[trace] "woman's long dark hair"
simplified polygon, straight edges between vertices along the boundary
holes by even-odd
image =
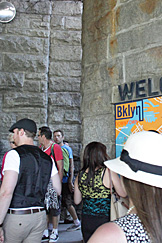
[[[87,175],[87,179],[86,183],[93,186],[94,177],[95,173],[95,170],[98,166],[98,168],[105,167],[104,162],[105,161],[109,159],[110,159],[107,153],[106,152],[106,147],[104,144],[95,141],[90,143],[85,147],[83,157],[83,167],[81,170],[81,174],[85,172],[88,167],[89,169]]]
[[[149,234],[150,234],[152,242],[157,243],[161,243],[162,241],[162,235],[161,231],[162,227],[162,189],[152,186],[144,184],[143,183],[128,179],[124,177],[123,176],[123,181],[125,188],[135,207],[138,215],[141,221]]]

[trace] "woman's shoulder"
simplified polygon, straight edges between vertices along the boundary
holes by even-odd
[[[122,229],[116,224],[112,222],[104,224],[97,229],[88,242],[89,243],[99,243],[97,242],[104,243],[110,243],[114,242],[119,243],[126,243],[127,241],[124,233]]]

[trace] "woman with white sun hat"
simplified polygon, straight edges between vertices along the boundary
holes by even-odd
[[[143,131],[132,135],[128,138],[120,157],[113,160],[106,161],[105,164],[109,169],[121,175],[124,187],[129,197],[129,208],[127,215],[112,222],[104,224],[97,229],[88,242],[89,243],[110,243],[145,242],[162,243],[162,235],[161,231],[162,227],[162,135],[156,133],[152,131]]]

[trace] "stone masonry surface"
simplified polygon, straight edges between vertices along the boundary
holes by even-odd
[[[1,165],[3,155],[9,148],[9,144],[7,139],[9,127],[19,119],[26,117],[36,120],[38,128],[43,125],[48,125],[52,130],[59,129],[63,129],[65,133],[65,139],[68,140],[73,150],[76,159],[75,164],[75,169],[78,170],[80,166],[79,160],[81,147],[81,127],[80,108],[81,96],[80,91],[82,50],[81,45],[82,15],[82,1],[62,1],[42,0],[38,1],[32,0],[11,0],[16,9],[16,16],[10,23],[0,23],[0,118],[1,122],[0,131],[0,163]],[[37,145],[37,138],[34,143]]]
[[[159,81],[162,76],[162,1],[158,0],[92,0],[86,1],[84,3],[82,34],[83,55],[82,66],[82,82],[81,86],[82,98],[81,110],[82,126],[82,142],[84,146],[91,141],[95,140],[103,142],[107,145],[110,157],[115,157],[115,131],[114,108],[114,103],[121,102],[118,89],[118,85],[129,84],[136,81],[151,78],[153,83],[152,87],[157,88]],[[133,95],[132,99],[136,98]]]
[[[80,156],[81,144],[85,145],[93,140],[101,141],[106,144],[110,156],[115,157],[115,136],[114,103],[121,102],[118,86],[145,79],[151,79],[153,88],[157,89],[162,75],[162,1],[158,0],[101,0],[67,1],[52,1],[16,0],[12,1],[17,9],[16,19],[7,24],[0,24],[0,115],[1,121],[0,132],[1,136],[0,145],[1,157],[9,146],[7,141],[8,127],[17,120],[26,116],[35,120],[39,126],[48,124],[52,130],[59,128],[64,129],[66,137],[73,149],[75,156]],[[75,164],[79,165],[79,160]]]

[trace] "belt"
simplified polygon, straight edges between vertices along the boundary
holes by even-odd
[[[42,208],[38,208],[40,209],[36,208],[37,209],[34,209],[20,210],[8,209],[8,212],[6,213],[11,214],[21,215],[26,214],[31,214],[43,211],[46,209]]]

